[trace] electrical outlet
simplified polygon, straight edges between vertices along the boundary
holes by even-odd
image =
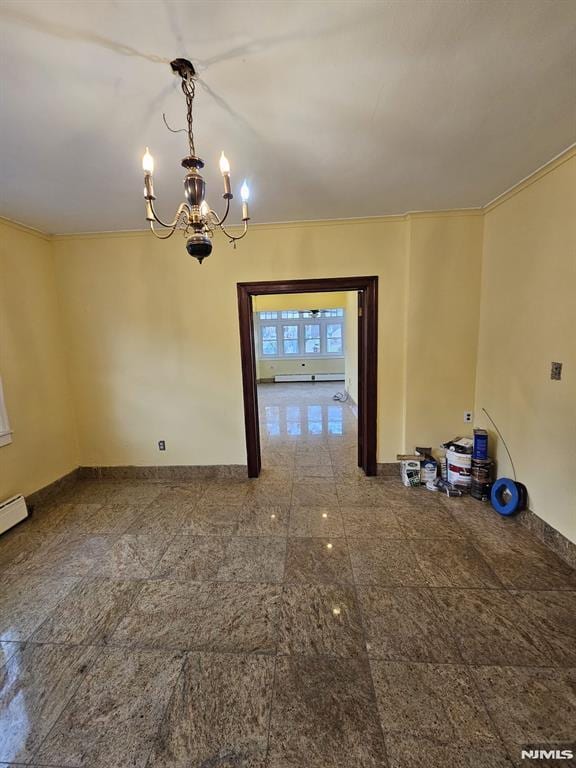
[[[165,451],[166,449],[166,444],[164,440],[159,440],[158,443],[158,449],[161,451]]]
[[[561,380],[562,370],[562,362],[551,362],[551,374],[550,376],[551,380],[557,380],[557,381]]]
[[[473,414],[474,413],[466,411],[468,412],[464,412],[464,422],[467,423],[472,423],[473,418]]]

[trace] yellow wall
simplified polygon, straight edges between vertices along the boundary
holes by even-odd
[[[326,292],[324,293],[290,294],[276,294],[255,296],[253,300],[254,311],[299,310],[334,308],[343,308],[346,304],[346,292]],[[336,373],[344,375],[344,357],[315,359],[310,357],[297,357],[290,359],[272,360],[258,357],[256,365],[258,379],[270,379],[277,375],[282,375],[303,373],[308,374]]]
[[[407,451],[412,451],[417,445],[438,448],[439,444],[457,435],[471,434],[471,424],[464,424],[464,412],[473,410],[480,299],[480,277],[482,254],[482,215],[466,217],[447,215],[443,218],[429,214],[411,218],[407,234],[410,257],[406,299],[406,351],[405,355],[406,397],[405,442]]]
[[[14,442],[0,448],[0,500],[19,493],[28,494],[41,488],[78,466],[77,445],[58,300],[52,249],[47,237],[0,220],[0,367],[7,409]]]
[[[530,498],[530,508],[571,540],[576,541],[576,492],[574,482],[576,462],[576,157],[573,151],[548,168],[534,180],[498,202],[485,214],[485,227],[476,405],[477,425],[491,427],[480,408],[485,407],[497,423],[507,442],[517,469],[518,479],[526,484]],[[492,431],[492,445],[496,447],[499,474],[511,476],[511,468],[503,447]],[[550,380],[550,361],[564,362],[563,376],[560,382]]]
[[[345,337],[346,341],[345,350],[345,388],[357,405],[358,401],[358,292],[346,292],[345,315]]]
[[[405,397],[405,332],[423,333],[414,323],[406,325],[409,265],[407,228],[419,215],[340,222],[323,222],[255,227],[236,253],[231,252],[222,238],[216,241],[213,255],[201,267],[186,254],[182,237],[160,243],[145,233],[58,237],[53,242],[64,309],[73,384],[77,399],[81,463],[91,465],[140,464],[212,464],[245,462],[236,283],[243,281],[378,274],[379,282],[378,460],[394,461],[398,451],[404,451],[404,416],[411,418],[412,409],[420,406],[417,396]],[[475,256],[482,244],[478,214],[463,212],[435,217],[434,236],[430,241],[428,273],[421,279],[429,283],[435,268],[442,274],[459,255],[463,266],[452,280],[465,299],[478,294],[467,286],[478,277]],[[453,386],[467,403],[473,400],[473,381],[468,370],[469,350],[454,350]],[[428,393],[433,403],[446,398],[446,390],[429,369],[429,358],[411,355],[411,374],[429,382]],[[430,409],[420,409],[423,421],[418,434],[436,444],[452,434]],[[450,426],[461,419],[462,402],[449,400],[441,406]],[[418,263],[426,262],[426,241],[419,242]],[[434,295],[439,300],[445,298],[438,276]],[[166,439],[167,452],[157,452],[157,440]]]

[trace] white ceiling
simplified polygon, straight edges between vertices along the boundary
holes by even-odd
[[[341,1],[200,2],[103,0],[71,2],[0,0],[1,132],[0,153],[0,214],[51,233],[145,228],[140,155],[148,144],[156,159],[155,184],[160,214],[169,219],[181,198],[183,172],[178,163],[186,153],[185,135],[169,133],[162,121],[163,110],[174,127],[185,125],[185,102],[167,62],[180,55],[192,59],[201,76],[195,104],[196,147],[207,164],[208,200],[216,208],[222,187],[216,164],[222,148],[230,156],[236,192],[244,176],[252,183],[254,220],[261,222],[353,217],[483,205],[575,141],[576,3],[571,0],[389,0],[379,2]]]

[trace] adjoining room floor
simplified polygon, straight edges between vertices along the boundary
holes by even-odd
[[[416,768],[526,766],[519,749],[526,744],[566,748],[576,733],[576,577],[570,568],[515,521],[502,519],[478,501],[448,499],[421,489],[404,489],[398,479],[363,478],[356,470],[353,407],[330,400],[339,383],[292,389],[260,388],[265,469],[259,480],[230,479],[220,470],[212,478],[187,482],[85,481],[0,539],[0,764],[112,768]]]

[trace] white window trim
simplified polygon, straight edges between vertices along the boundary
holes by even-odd
[[[256,313],[254,326],[256,339],[257,355],[258,359],[263,361],[284,360],[343,359],[345,355],[345,316],[300,318],[280,318],[281,311],[292,311],[290,310],[278,310],[278,319],[261,319],[260,314]],[[298,325],[300,329],[298,337],[299,347],[298,353],[289,354],[267,355],[263,353],[261,326],[275,326],[277,330],[277,339],[279,349],[283,348],[283,334],[282,327],[287,325]],[[325,351],[326,341],[326,325],[340,324],[342,331],[342,353],[329,353]],[[304,325],[320,325],[321,353],[304,352],[305,346]]]
[[[10,426],[6,409],[1,377],[0,380],[0,447],[7,445],[11,443],[13,434]]]

